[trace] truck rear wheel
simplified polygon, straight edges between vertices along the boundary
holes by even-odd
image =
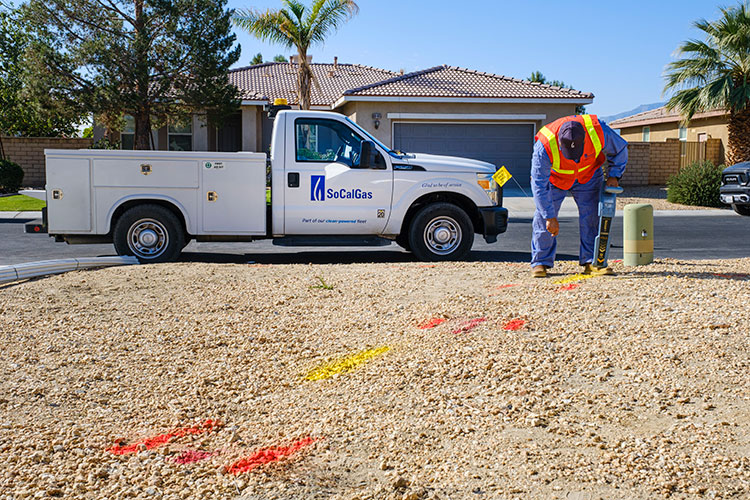
[[[134,207],[126,211],[118,220],[114,228],[113,238],[115,249],[119,255],[135,255],[141,263],[153,263],[174,261],[178,258],[185,244],[184,232],[181,223],[175,215],[168,209],[158,205],[148,204]]]
[[[448,203],[433,203],[420,209],[413,218],[409,230],[409,243],[412,251],[417,258],[423,261],[438,261],[459,260],[467,255],[473,245],[473,228],[472,223],[465,211],[455,205]]]

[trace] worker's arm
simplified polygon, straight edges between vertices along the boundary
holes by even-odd
[[[628,160],[628,143],[618,134],[605,123],[601,123],[605,138],[603,150],[607,158],[609,164],[609,168],[607,173],[608,177],[618,179],[622,177],[625,171]]]
[[[550,180],[551,170],[551,162],[547,153],[541,141],[537,141],[534,146],[533,150],[531,166],[531,187],[536,207],[540,212],[543,218],[547,220],[547,229],[555,237],[559,231],[551,195],[551,184]]]

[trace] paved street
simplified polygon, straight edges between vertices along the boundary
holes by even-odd
[[[696,211],[694,215],[671,214],[655,216],[655,253],[657,258],[698,259],[710,259],[750,257],[750,217],[741,217],[729,211],[710,215]],[[185,250],[182,257],[184,261],[219,262],[298,263],[383,262],[410,261],[413,257],[394,244],[383,247],[275,247],[269,240],[251,243],[191,243]],[[55,242],[46,235],[24,234],[23,219],[0,219],[0,265],[69,257],[114,255],[113,245],[70,245]],[[529,212],[512,212],[508,232],[500,236],[497,243],[487,245],[481,237],[476,238],[471,259],[479,261],[528,261],[531,229]],[[558,259],[577,259],[578,245],[578,223],[575,217],[565,216],[560,218],[561,234],[559,238]],[[622,259],[622,217],[616,217],[610,259]]]

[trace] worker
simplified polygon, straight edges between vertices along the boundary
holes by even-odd
[[[535,137],[531,168],[532,190],[536,208],[533,220],[533,231],[531,247],[532,276],[540,278],[547,277],[547,270],[554,266],[559,228],[558,215],[562,202],[569,190],[578,206],[580,239],[579,261],[584,273],[614,274],[610,267],[598,271],[592,268],[595,240],[598,233],[598,205],[604,177],[603,166],[608,163],[606,186],[617,187],[625,169],[628,157],[627,142],[594,115],[576,115],[561,118],[543,127]]]

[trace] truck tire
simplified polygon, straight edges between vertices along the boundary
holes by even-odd
[[[744,216],[750,216],[750,205],[744,205],[732,204],[732,207],[737,214]]]
[[[177,259],[185,245],[184,231],[181,222],[171,211],[161,205],[145,204],[128,209],[117,221],[114,228],[113,238],[115,249],[119,255],[135,255],[141,263],[150,263],[169,262]]]
[[[395,240],[396,243],[407,251],[411,253],[411,247],[409,241],[409,236],[408,232],[403,232],[397,236]]]
[[[409,242],[411,250],[418,259],[424,261],[440,261],[459,260],[466,256],[472,247],[474,233],[472,223],[465,211],[458,206],[448,203],[434,203],[421,208],[415,215],[409,228]]]

